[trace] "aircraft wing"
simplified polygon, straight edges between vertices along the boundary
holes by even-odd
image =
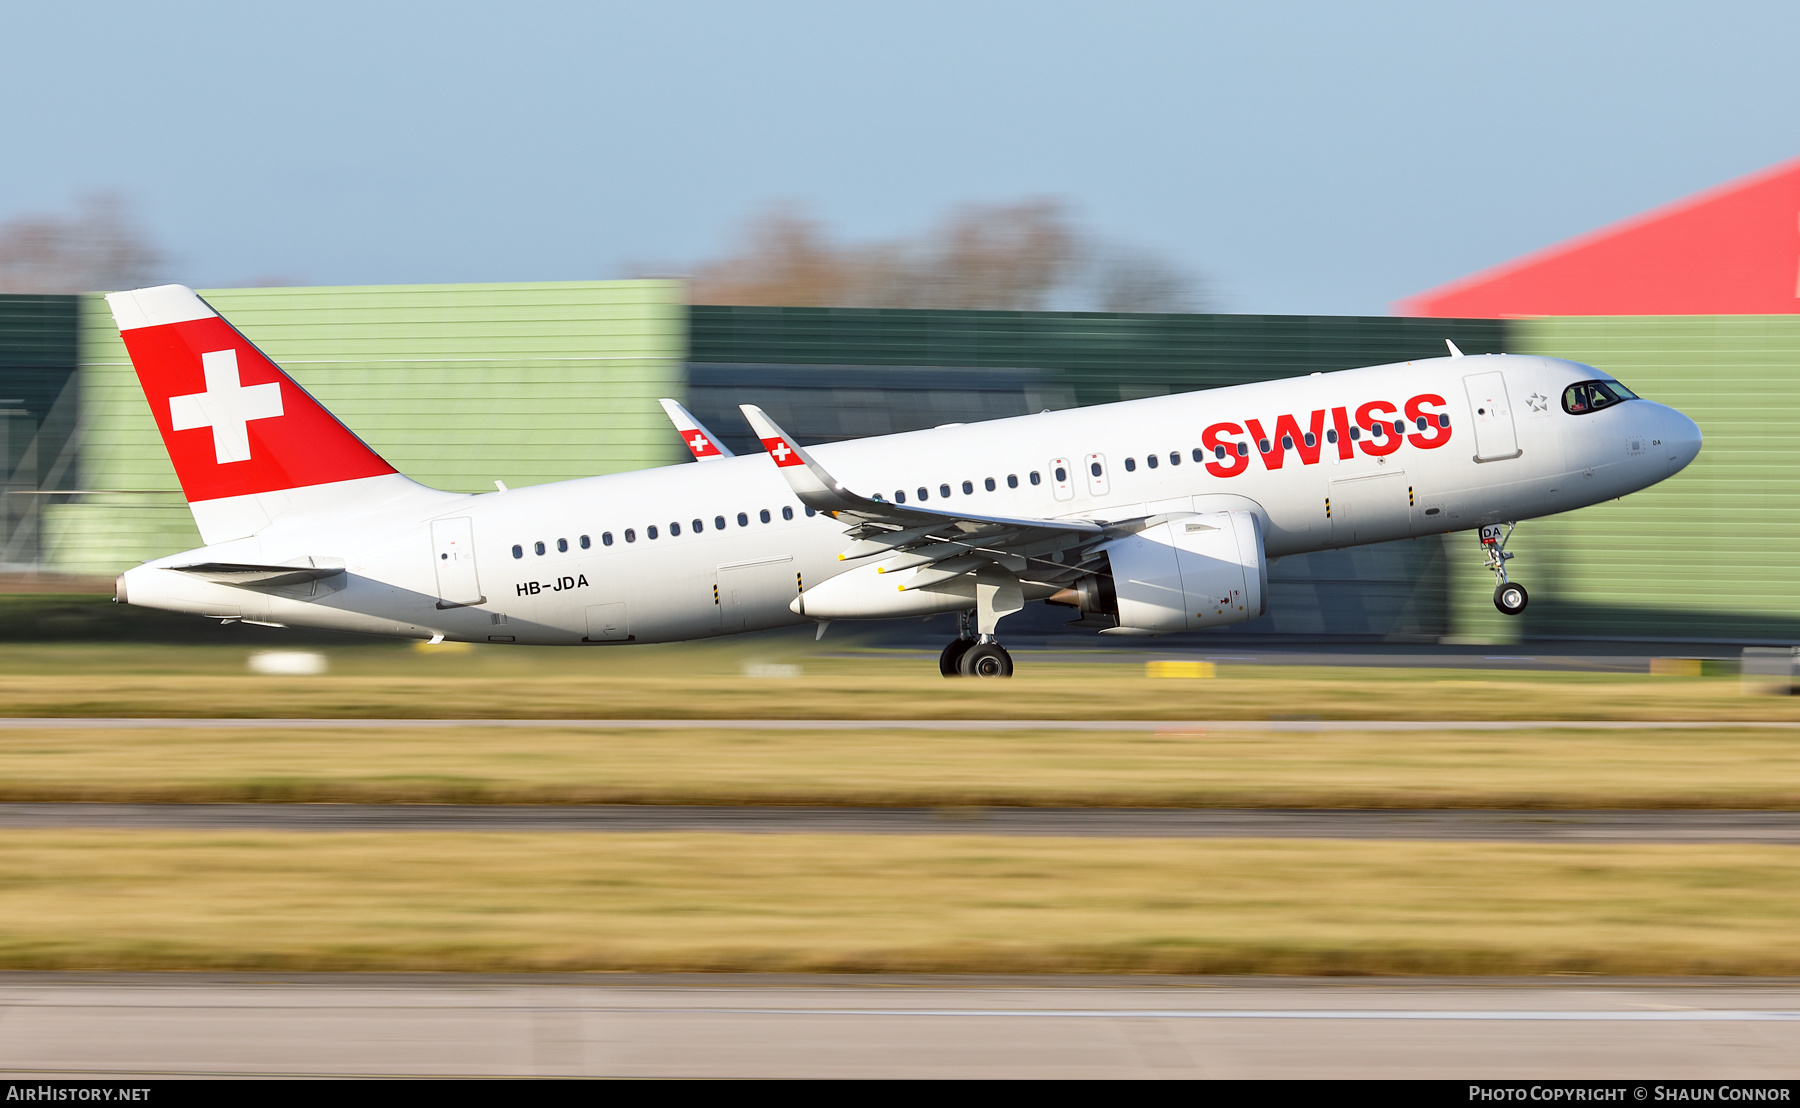
[[[1099,544],[1141,530],[1150,520],[1106,521],[992,516],[897,504],[879,498],[863,496],[844,487],[756,406],[739,406],[775,464],[803,504],[849,524],[850,546],[838,555],[840,560],[879,559],[878,573],[919,568],[901,588],[912,589],[937,584],[994,563],[1023,578],[1047,583],[1064,582],[1091,572],[1081,565]]]
[[[701,462],[736,456],[731,450],[723,445],[721,440],[700,424],[698,420],[679,403],[673,399],[663,398],[659,402],[696,460]]]

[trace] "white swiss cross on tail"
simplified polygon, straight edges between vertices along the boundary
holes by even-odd
[[[282,416],[283,410],[280,384],[273,382],[245,387],[241,384],[236,349],[202,353],[202,360],[206,391],[202,393],[174,396],[169,399],[171,426],[178,431],[211,427],[216,460],[220,465],[251,460],[248,430],[249,421]]]

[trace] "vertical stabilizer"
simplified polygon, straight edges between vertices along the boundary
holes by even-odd
[[[366,496],[369,490],[346,484],[380,478],[412,485],[188,287],[167,285],[106,296],[183,491],[207,544],[252,535],[291,507],[299,491],[338,485],[340,498]],[[308,503],[332,499],[308,493]]]

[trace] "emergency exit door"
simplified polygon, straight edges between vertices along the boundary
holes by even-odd
[[[439,601],[437,607],[441,609],[486,603],[478,582],[472,534],[472,522],[467,516],[433,521],[431,526]]]

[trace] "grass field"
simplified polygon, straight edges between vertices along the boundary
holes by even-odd
[[[1149,679],[1142,666],[1060,653],[1045,661],[1022,656],[1018,676],[1006,682],[946,681],[936,673],[934,658],[873,653],[813,654],[813,643],[780,637],[761,641],[596,650],[506,647],[426,654],[393,643],[329,651],[331,673],[317,678],[265,677],[247,673],[245,648],[124,645],[46,644],[0,646],[0,714],[15,716],[404,717],[461,718],[819,718],[1348,719],[1667,719],[1704,721],[1800,719],[1794,698],[1743,696],[1736,677],[1676,677],[1635,674],[1222,665],[1215,680]],[[759,662],[803,665],[803,676],[784,681],[745,677],[745,668]]]
[[[495,648],[427,654],[389,644],[331,649],[325,677],[252,676],[244,647],[0,645],[0,715],[41,716],[674,718],[695,721],[676,730],[531,729],[19,728],[0,729],[0,800],[776,803],[964,807],[1002,804],[1329,807],[1800,807],[1800,733],[1732,728],[1731,721],[1800,719],[1791,698],[1742,696],[1735,677],[1222,665],[1215,680],[1149,679],[1140,664],[1027,658],[1011,683],[944,682],[929,658],[813,650],[797,640],[593,652]],[[0,968],[328,970],[633,970],[1424,974],[1800,974],[1800,851],[1782,847],[837,835],[118,832],[0,831]],[[1219,722],[1151,731],[718,731],[706,718],[1694,720],[1691,730],[1261,733]],[[793,680],[746,677],[757,662],[804,667]]]
[[[184,802],[602,803],[878,805],[960,807],[989,805],[1430,808],[1800,808],[1800,733],[1764,730],[1262,733],[1210,726],[1203,731],[1127,732],[719,731],[697,727],[666,731],[583,729],[261,729],[249,727],[139,730],[0,728],[0,800]]]
[[[1800,910],[1800,852],[1777,847],[1618,846],[1161,840],[1003,839],[944,836],[144,833],[8,832],[0,842],[0,967],[20,969],[503,970],[1525,974],[1760,974],[1800,972],[1792,925]]]

